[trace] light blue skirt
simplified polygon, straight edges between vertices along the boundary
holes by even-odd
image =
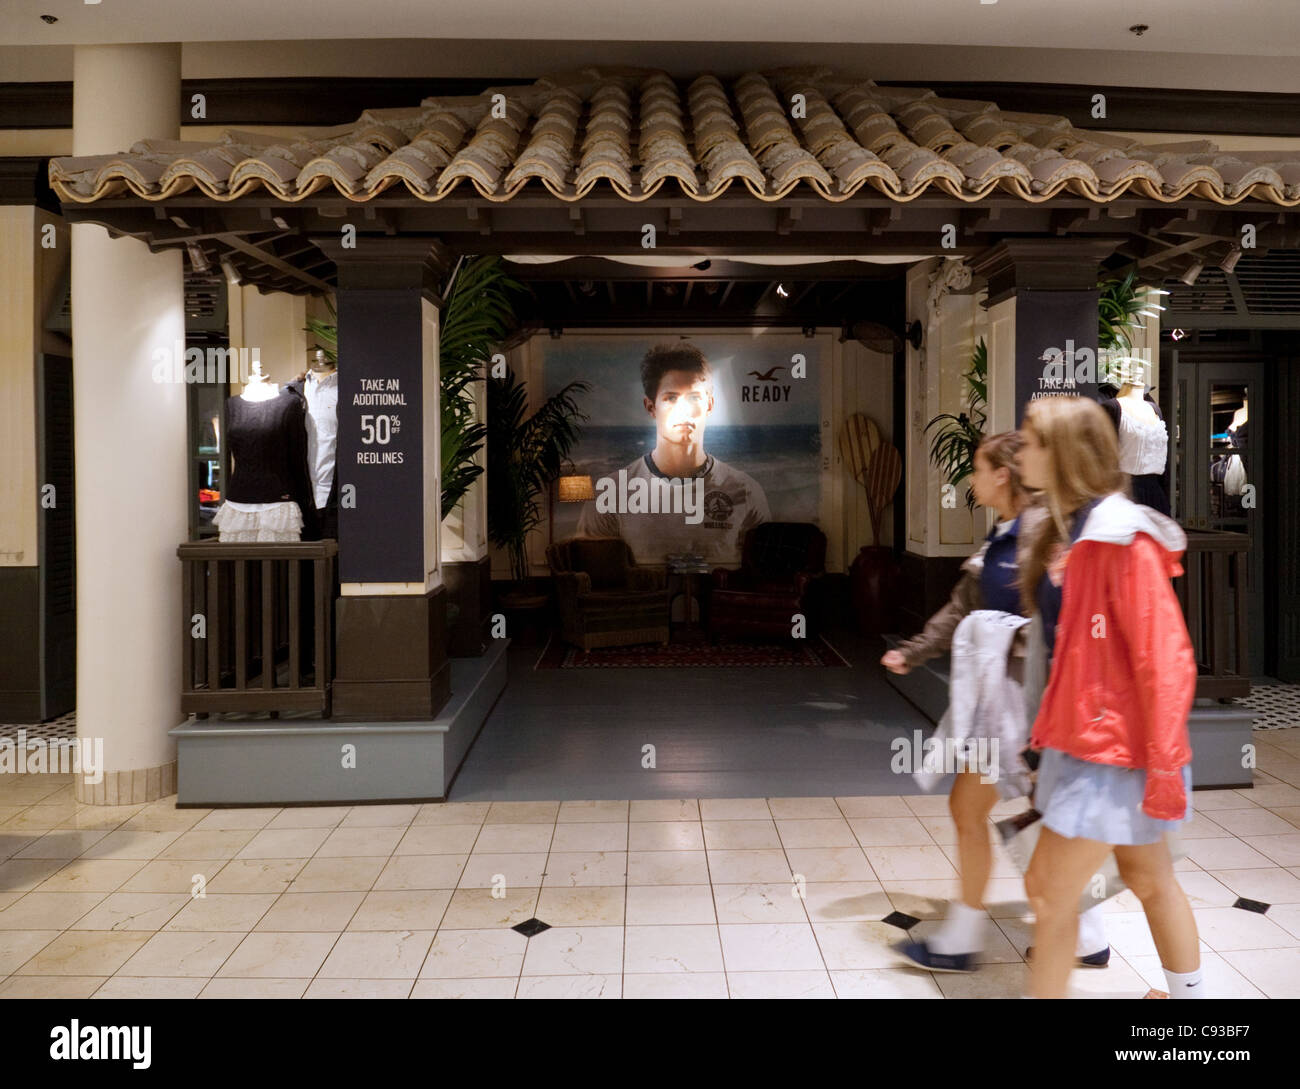
[[[1057,750],[1045,749],[1042,753],[1035,794],[1035,806],[1043,815],[1043,825],[1064,837],[1089,839],[1113,845],[1142,845],[1158,842],[1166,832],[1185,823],[1191,816],[1191,765],[1183,767],[1183,776],[1188,802],[1186,816],[1179,820],[1168,821],[1149,817],[1141,808],[1146,786],[1146,770],[1083,761]]]

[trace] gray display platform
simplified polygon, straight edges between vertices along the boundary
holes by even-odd
[[[190,720],[171,730],[178,749],[178,807],[320,805],[377,802],[441,801],[474,740],[506,685],[507,639],[493,641],[482,657],[450,659],[452,698],[432,721],[350,722],[316,719]]]
[[[1248,746],[1252,745],[1252,726],[1257,713],[1240,704],[1200,700],[1192,707],[1188,724],[1193,755],[1192,766],[1193,789],[1239,788],[1252,786],[1252,769],[1244,765],[1244,756]],[[901,676],[884,670],[887,681],[933,723],[937,723],[948,704],[948,658],[945,654]],[[902,641],[898,635],[884,635],[884,640],[892,650]]]

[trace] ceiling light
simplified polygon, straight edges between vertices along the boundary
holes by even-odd
[[[708,258],[698,262],[691,267],[701,271],[707,271],[711,266],[711,262]]]
[[[1231,273],[1235,268],[1243,253],[1243,251],[1240,246],[1234,244],[1228,251],[1224,258],[1219,263],[1219,267],[1226,273]]]
[[[1178,341],[1184,338],[1187,334],[1180,328],[1176,328],[1171,331],[1170,336],[1174,341]]]
[[[40,19],[47,24],[55,24],[59,19],[55,16],[47,14],[41,14]]]
[[[778,283],[776,290],[777,294],[784,298],[789,296],[789,293],[783,283]]]
[[[211,268],[210,264],[202,250],[196,243],[187,243],[186,248],[189,257],[192,271],[198,274],[205,274],[209,272]]]
[[[1194,286],[1204,267],[1204,262],[1200,260],[1194,260],[1183,273],[1179,276],[1179,280],[1187,286],[1190,287]]]

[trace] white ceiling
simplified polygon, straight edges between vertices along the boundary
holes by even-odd
[[[378,38],[491,38],[507,31],[512,39],[615,41],[734,41],[935,44],[1275,56],[1295,56],[1300,40],[1300,4],[1295,0],[1252,0],[1236,5],[1217,0],[942,0],[907,3],[890,0],[698,0],[656,0],[646,3],[611,0],[374,0],[104,0],[6,0],[0,12],[0,41],[8,45],[60,45],[128,42]],[[1126,28],[1144,22],[1151,29],[1139,39]],[[44,12],[59,17],[51,26],[38,18]]]

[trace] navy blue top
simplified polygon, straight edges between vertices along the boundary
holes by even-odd
[[[1017,542],[1020,520],[1017,516],[1005,533],[998,535],[996,526],[989,534],[989,544],[985,553],[980,585],[983,608],[1019,615],[1021,611],[1020,595],[1016,583],[1018,573],[1016,560]]]
[[[1043,632],[1049,664],[1053,656],[1057,625],[1062,603],[1062,588],[1053,585],[1045,570],[1036,589],[1036,600],[1042,619]],[[1095,499],[1078,509],[1071,525],[1070,540],[1071,545],[1079,538],[1088,515],[1101,499]]]

